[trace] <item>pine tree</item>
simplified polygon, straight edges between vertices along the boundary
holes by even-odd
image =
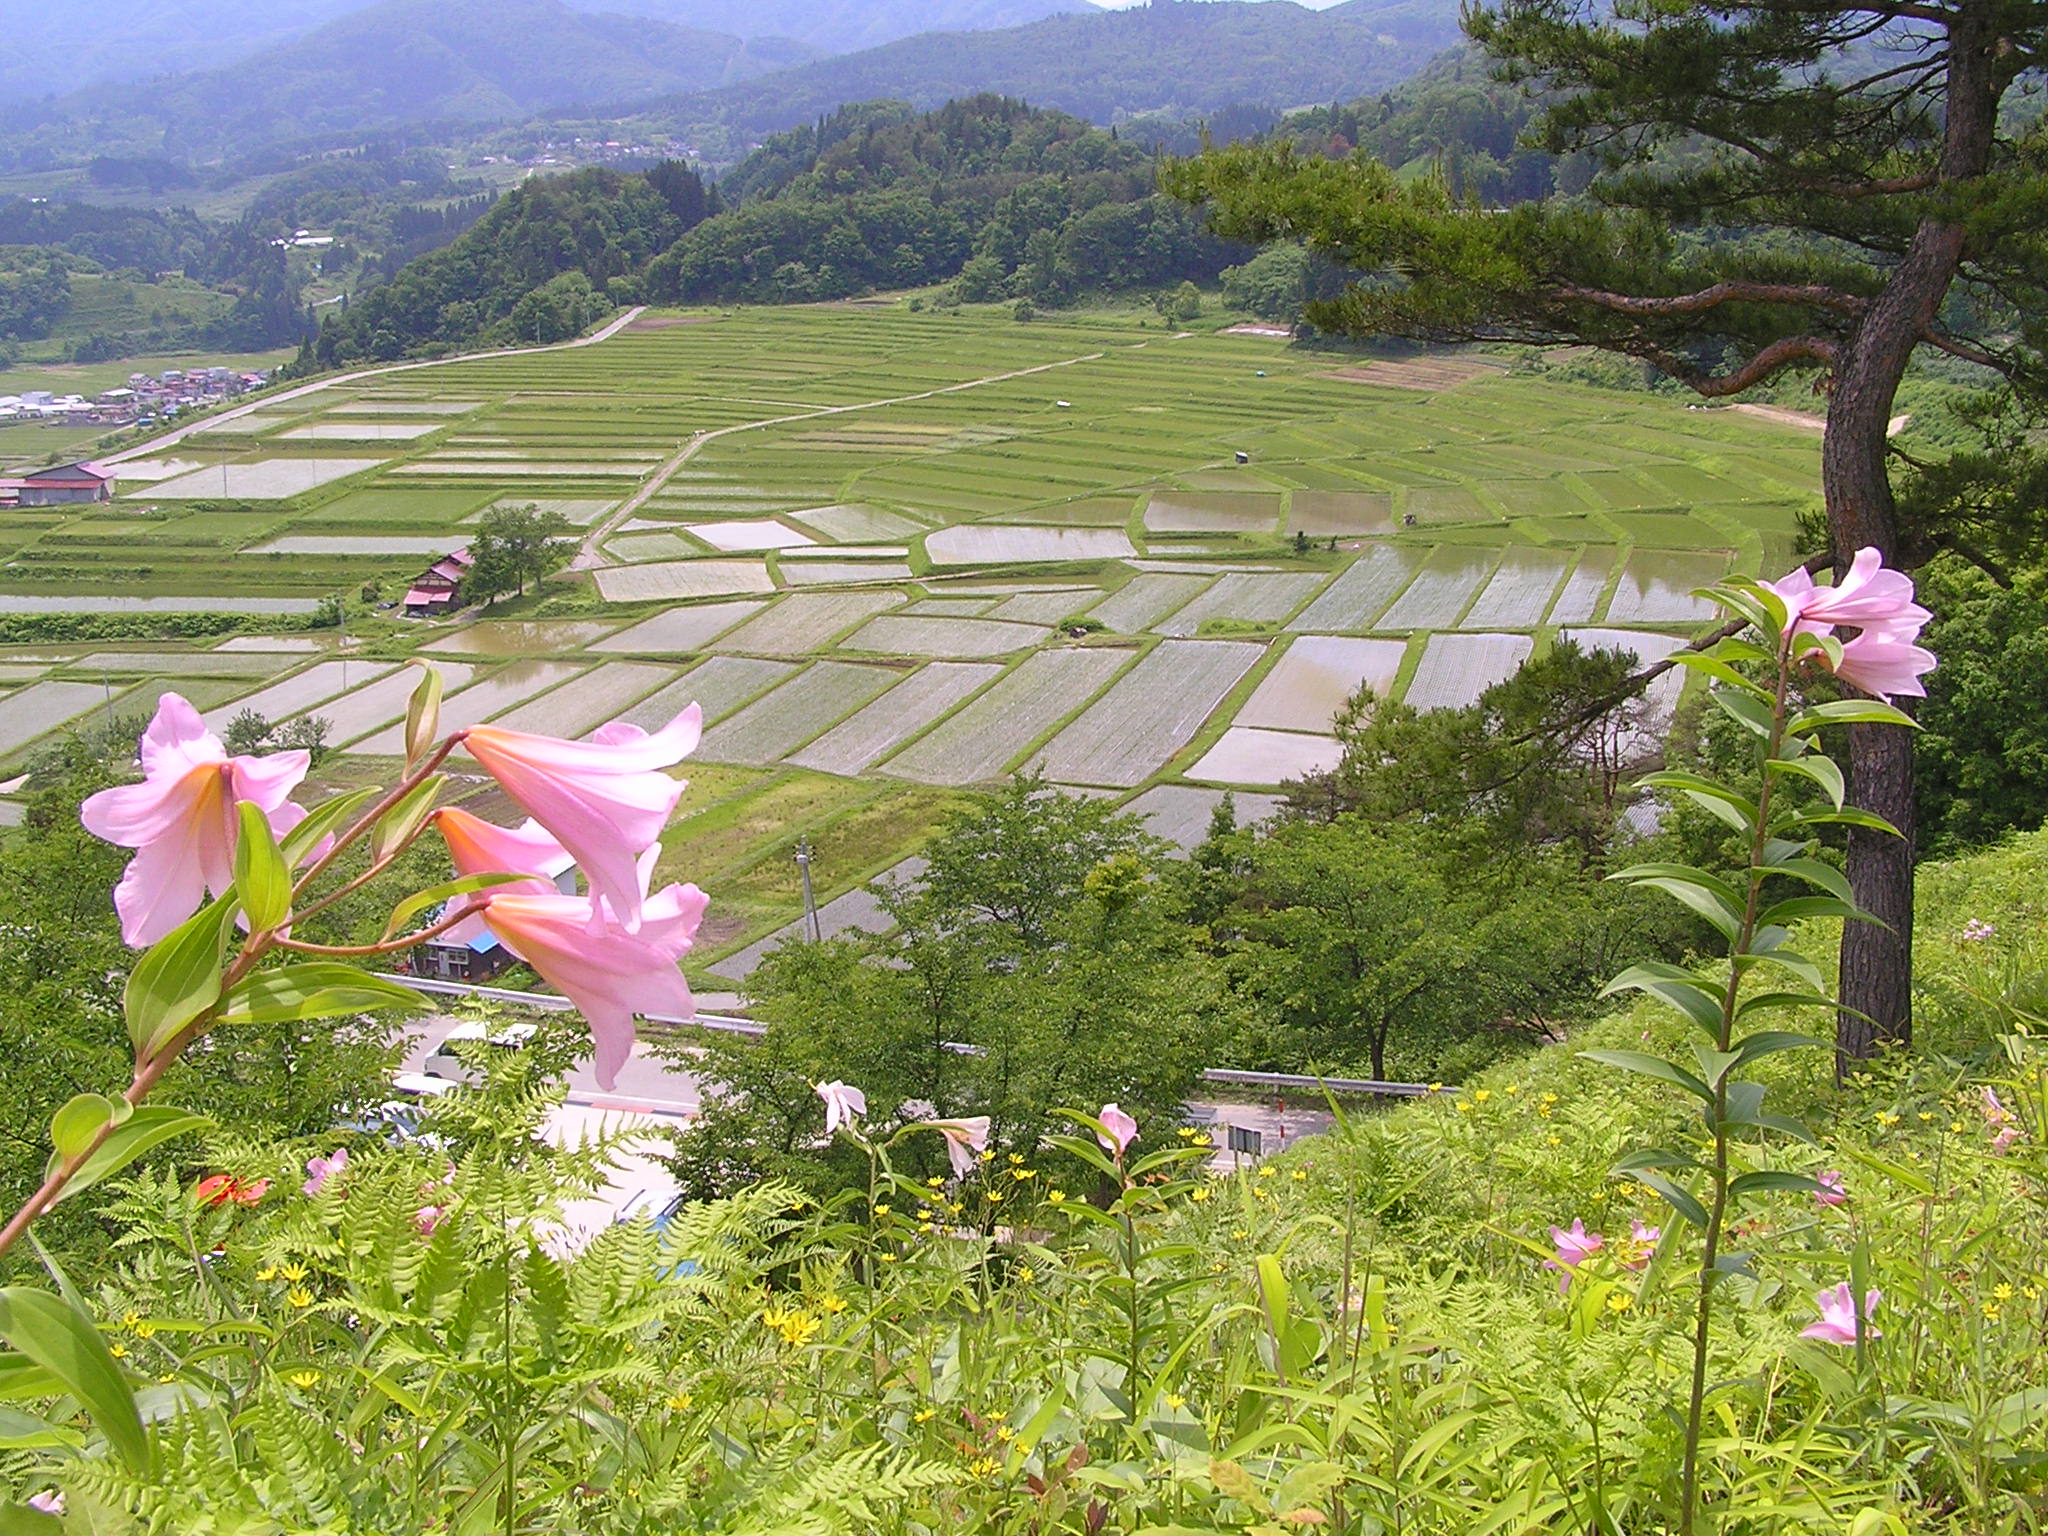
[[[1921,348],[1982,365],[2022,388],[2043,378],[2048,288],[2048,130],[2003,110],[2016,85],[2048,64],[2048,5],[2036,0],[1618,0],[1507,0],[1466,23],[1501,75],[1543,97],[1535,140],[1553,153],[1589,152],[1601,167],[1589,197],[1490,209],[1457,200],[1442,177],[1405,182],[1376,162],[1298,157],[1282,145],[1234,146],[1167,169],[1168,189],[1209,206],[1218,231],[1238,238],[1299,240],[1367,275],[1337,299],[1308,308],[1315,324],[1357,335],[1589,345],[1642,358],[1707,398],[1735,396],[1790,369],[1814,370],[1828,400],[1822,476],[1834,556],[1875,545],[1890,564],[1917,565],[1941,542],[1939,528],[1901,526],[1888,469],[1887,429],[1901,376]],[[1848,755],[1853,802],[1901,827],[1904,838],[1852,831],[1848,871],[1857,902],[1881,924],[1849,924],[1842,948],[1838,1050],[1851,1060],[1910,1033],[1913,849],[1912,744],[1903,727],[1854,726]]]

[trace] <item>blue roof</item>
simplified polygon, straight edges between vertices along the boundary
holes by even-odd
[[[487,930],[469,941],[468,947],[471,951],[481,953],[488,953],[500,948],[500,942],[495,935]]]

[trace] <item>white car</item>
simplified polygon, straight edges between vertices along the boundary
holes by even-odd
[[[481,1022],[464,1022],[455,1026],[423,1063],[423,1076],[453,1084],[472,1084],[480,1081],[480,1074],[462,1061],[453,1048],[459,1042],[481,1042],[505,1049],[515,1049],[526,1045],[537,1032],[537,1025],[516,1022],[493,1031]]]

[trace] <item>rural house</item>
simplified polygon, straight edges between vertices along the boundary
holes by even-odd
[[[399,959],[396,966],[402,973],[438,980],[478,984],[489,980],[518,961],[494,934],[485,927],[466,940],[447,933],[425,941]],[[565,852],[539,872],[552,882],[559,893],[572,896],[578,893],[577,867]],[[430,921],[437,921],[447,911],[445,905],[434,913]]]
[[[15,480],[0,482],[0,487],[15,491],[18,506],[33,507],[78,503],[102,503],[111,501],[117,471],[96,463],[82,462],[40,470]]]
[[[406,616],[420,618],[444,616],[456,610],[460,600],[460,587],[475,559],[466,547],[454,551],[438,560],[411,583],[403,604]]]

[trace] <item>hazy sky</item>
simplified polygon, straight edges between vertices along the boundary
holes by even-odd
[[[1126,8],[1130,5],[1143,3],[1143,0],[1093,0],[1096,4],[1108,9],[1117,9]],[[1294,0],[1310,9],[1325,9],[1342,2],[1342,0]]]

